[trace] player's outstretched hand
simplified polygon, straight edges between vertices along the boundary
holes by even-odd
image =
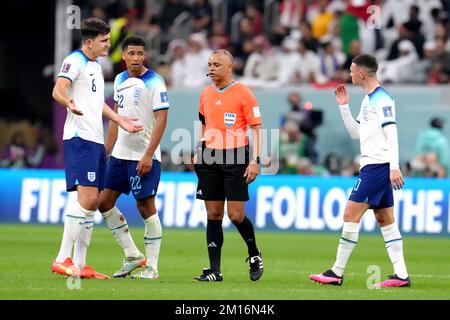
[[[136,124],[135,121],[139,120],[138,119],[125,116],[120,116],[120,118],[118,124],[118,125],[126,131],[130,132],[131,133],[135,133],[140,131],[143,130],[143,125]]]
[[[344,105],[349,103],[349,98],[345,85],[342,84],[338,86],[335,91],[336,100],[339,106],[340,105]]]
[[[71,99],[68,104],[67,107],[72,113],[76,115],[81,115],[79,116],[83,115],[82,111],[79,109],[78,108],[75,104],[73,100]]]
[[[144,155],[138,163],[136,170],[137,170],[137,175],[142,176],[149,172],[151,172],[150,171],[152,167],[152,158],[154,157],[150,156]]]
[[[260,168],[259,164],[255,163],[250,163],[246,169],[244,175],[243,175],[246,179],[246,183],[249,184],[254,181],[259,173]]]
[[[401,171],[397,169],[390,171],[390,179],[392,186],[394,190],[401,190],[404,184],[404,180]]]

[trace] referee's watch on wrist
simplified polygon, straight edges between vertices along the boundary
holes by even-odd
[[[253,156],[252,162],[258,164],[259,165],[261,161],[260,156],[255,156],[254,158]]]

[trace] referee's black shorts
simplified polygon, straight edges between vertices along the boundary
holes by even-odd
[[[249,146],[239,148],[222,150],[214,149],[204,148],[197,153],[197,160],[194,166],[198,179],[196,198],[208,201],[224,201],[225,199],[229,201],[245,201],[249,200],[248,185],[244,176],[245,171],[249,163]]]

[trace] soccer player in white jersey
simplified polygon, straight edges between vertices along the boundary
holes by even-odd
[[[53,262],[51,268],[53,272],[68,276],[79,275],[83,278],[94,278],[105,279],[110,278],[98,272],[86,264],[87,249],[90,243],[94,224],[94,213],[98,208],[100,196],[100,192],[103,188],[106,163],[104,143],[102,115],[117,123],[127,131],[136,132],[142,130],[142,125],[134,123],[134,119],[117,115],[104,101],[104,81],[102,72],[97,57],[106,56],[110,47],[110,30],[108,25],[99,19],[89,18],[81,22],[82,48],[69,54],[65,59],[53,90],[53,98],[62,105],[66,107],[68,112],[64,128],[63,138],[67,191],[77,191],[77,200],[73,206],[68,206],[66,210],[63,235],[59,254]],[[73,261],[72,250],[74,246]]]
[[[162,233],[161,223],[155,205],[155,200],[160,178],[160,171],[161,153],[159,144],[166,126],[169,106],[166,87],[164,81],[158,74],[144,66],[145,54],[145,41],[136,35],[125,39],[122,45],[122,57],[126,64],[127,70],[117,75],[114,84],[115,111],[119,114],[139,118],[140,123],[144,126],[144,131],[135,134],[126,132],[113,123],[110,124],[106,144],[107,155],[112,148],[107,165],[105,183],[105,189],[101,194],[101,200],[99,209],[117,241],[124,251],[125,257],[121,268],[112,276],[116,278],[127,276],[134,270],[142,266],[146,267],[133,277],[143,279],[158,279],[158,262]],[[144,221],[145,228],[144,241],[147,260],[136,246],[129,231],[126,219],[116,206],[116,201],[121,194],[129,194],[130,190],[136,200],[137,207]]]
[[[338,247],[336,260],[332,268],[319,275],[309,275],[310,279],[321,284],[342,285],[344,270],[349,257],[357,242],[360,228],[360,221],[364,213],[371,207],[374,211],[376,219],[381,228],[387,250],[395,272],[385,281],[375,285],[381,287],[407,287],[411,285],[404,260],[402,238],[394,218],[393,205],[393,188],[397,190],[403,188],[404,182],[399,166],[399,155],[394,100],[386,90],[379,85],[376,76],[378,65],[374,57],[366,54],[362,54],[354,58],[351,65],[350,72],[353,84],[362,87],[366,94],[362,102],[360,112],[355,122],[349,107],[349,96],[344,85],[338,86],[335,92],[337,102],[345,125],[352,139],[360,139],[361,154],[360,159],[360,175],[352,191],[344,213],[344,222],[342,234]]]

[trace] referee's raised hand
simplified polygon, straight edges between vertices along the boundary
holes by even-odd
[[[260,165],[254,162],[251,162],[246,169],[244,175],[242,176],[246,177],[246,183],[249,184],[255,180],[260,171]]]

